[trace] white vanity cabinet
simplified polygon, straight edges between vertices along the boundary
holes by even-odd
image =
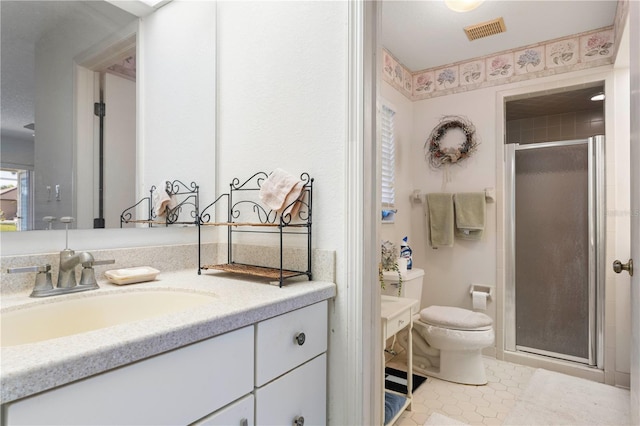
[[[327,315],[327,302],[324,301],[259,323],[256,328],[256,425],[326,425],[326,360],[328,320]]]
[[[326,425],[326,399],[327,301],[325,300],[240,329],[205,340],[3,405],[1,425],[184,425],[191,424],[199,426],[232,425],[246,426],[261,425]]]
[[[253,391],[254,387],[254,326],[244,328],[165,353],[113,370],[48,391],[7,404],[3,408],[2,425],[183,425],[191,423]]]

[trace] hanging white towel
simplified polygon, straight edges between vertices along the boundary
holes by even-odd
[[[303,185],[301,181],[282,169],[276,168],[262,184],[259,193],[260,198],[268,207],[281,213],[296,200],[300,197]]]
[[[177,204],[175,195],[171,194],[171,195],[167,192],[167,188],[168,180],[163,180],[160,184],[156,186],[156,191],[153,192],[153,208],[155,212],[157,217],[165,216],[166,212],[176,207]]]

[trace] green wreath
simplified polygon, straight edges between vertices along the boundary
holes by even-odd
[[[455,164],[468,157],[476,150],[478,144],[475,134],[475,127],[468,119],[457,116],[444,116],[436,127],[431,132],[425,144],[425,148],[427,159],[433,168],[439,168],[445,164]],[[458,148],[449,147],[445,148],[441,148],[440,143],[442,139],[450,129],[460,129],[466,137],[464,141]]]

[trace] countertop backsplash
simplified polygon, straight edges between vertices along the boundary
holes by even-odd
[[[147,266],[158,269],[161,273],[192,269],[194,274],[197,274],[198,264],[198,244],[187,244],[101,250],[90,250],[96,260],[115,259],[115,264],[94,266],[98,280],[105,279],[104,271],[139,266]],[[35,279],[34,273],[7,274],[6,269],[11,268],[51,264],[54,283],[58,273],[59,252],[43,254],[7,256],[0,257],[0,295],[12,295],[25,292],[30,292],[34,285]],[[279,266],[279,247],[255,245],[237,244],[234,247],[235,259],[241,259],[245,262],[275,267]],[[314,280],[335,282],[335,251],[313,249],[312,254],[312,271]],[[208,243],[201,245],[203,263],[208,263],[212,260],[216,263],[225,263],[227,258],[227,246],[223,243]],[[306,269],[306,248],[283,248],[284,267],[298,268],[302,270]],[[77,267],[78,280],[81,268]]]

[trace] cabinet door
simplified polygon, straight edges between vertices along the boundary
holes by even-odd
[[[256,330],[256,386],[259,387],[310,359],[327,350],[327,329],[328,325],[327,312],[327,302],[323,301],[259,323]]]
[[[293,425],[296,418],[303,417],[305,426],[312,425],[326,425],[326,354],[322,354],[285,375],[270,383],[256,390],[256,425]]]
[[[171,425],[188,424],[253,391],[254,327],[250,326],[178,349],[14,402],[3,407],[5,425]]]
[[[254,426],[254,396],[251,394],[237,401],[194,423],[192,426]]]

